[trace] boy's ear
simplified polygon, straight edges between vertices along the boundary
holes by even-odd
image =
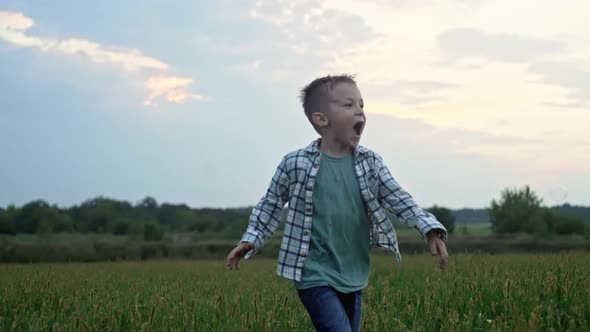
[[[320,112],[314,112],[311,117],[313,122],[315,125],[316,126],[322,128],[326,127],[330,124],[326,115]]]

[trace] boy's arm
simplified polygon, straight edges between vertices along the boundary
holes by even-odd
[[[447,238],[447,230],[436,218],[433,214],[420,208],[411,195],[400,186],[390,173],[388,169],[382,161],[378,171],[379,185],[379,202],[382,207],[388,211],[396,215],[399,220],[410,227],[415,227],[426,241],[428,231],[436,230],[445,242]]]
[[[257,253],[272,236],[280,224],[280,218],[284,207],[289,198],[289,181],[286,165],[286,157],[284,157],[275,172],[266,193],[260,200],[254,208],[249,219],[249,224],[240,242],[248,242],[254,244],[254,248],[246,254],[245,259]]]

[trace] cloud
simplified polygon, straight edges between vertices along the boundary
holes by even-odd
[[[286,2],[282,1],[259,0],[250,8],[248,15],[251,19],[263,22],[273,27],[274,34],[266,40],[265,45],[266,52],[264,73],[273,81],[290,81],[303,75],[310,76],[325,71],[324,65],[341,53],[350,50],[358,48],[378,38],[379,34],[369,27],[366,21],[360,16],[343,10],[331,8],[324,8],[321,1],[310,0]]]
[[[446,90],[461,87],[456,84],[435,81],[407,80],[394,80],[380,83],[370,82],[362,84],[362,90],[366,92],[367,99],[385,101],[389,101],[405,105],[422,105],[443,100],[442,93]]]
[[[360,0],[359,2],[373,5],[381,7],[387,7],[395,9],[413,9],[418,8],[431,7],[437,4],[437,0]],[[471,0],[467,1],[457,0],[446,0],[450,4],[456,4],[466,6],[476,7],[481,5],[484,0]]]
[[[565,170],[569,172],[588,175],[590,171],[587,166],[590,161],[590,147],[588,140],[569,140],[563,143],[549,135],[560,135],[557,131],[548,134],[541,138],[527,138],[522,136],[491,134],[483,131],[448,127],[444,128],[432,126],[423,121],[383,115],[370,114],[367,118],[367,128],[364,139],[368,140],[380,146],[380,150],[395,149],[404,151],[397,154],[407,156],[408,154],[421,153],[415,151],[416,147],[428,147],[429,154],[445,156],[454,155],[458,161],[460,155],[478,158],[487,163],[486,168],[490,171],[501,168],[518,172],[527,176],[540,178],[548,172],[561,172]],[[396,154],[392,154],[395,161]]]
[[[588,107],[590,103],[590,70],[585,70],[583,66],[589,64],[584,62],[567,60],[551,60],[558,55],[566,54],[566,48],[563,42],[555,40],[526,37],[514,34],[489,34],[476,29],[449,29],[437,36],[437,43],[440,48],[447,52],[451,63],[470,57],[477,57],[491,61],[495,61],[526,64],[528,72],[537,76],[541,75],[541,79],[530,79],[530,82],[552,85],[566,89],[569,93],[566,101],[546,101],[539,104],[547,106],[572,109]]]
[[[118,66],[127,71],[135,71],[139,69],[147,69],[164,70],[168,69],[168,65],[154,58],[143,55],[138,50],[118,48],[120,49],[113,48],[109,49],[95,42],[81,39],[67,39],[61,40],[29,36],[25,32],[34,25],[33,20],[20,13],[0,12],[0,38],[15,45],[25,47],[34,47],[47,52],[53,52],[66,55],[81,54],[85,56],[93,62],[110,64]]]
[[[180,104],[184,103],[190,100],[205,100],[210,98],[196,94],[190,93],[186,90],[193,82],[192,78],[168,76],[154,76],[145,81],[144,85],[150,92],[148,98],[144,101],[144,105],[149,106],[156,106],[155,100],[159,98],[164,99],[169,102]]]
[[[239,72],[253,73],[259,71],[264,61],[259,59],[248,63],[239,64],[232,66],[232,70],[233,69]]]
[[[139,72],[154,71],[163,72],[169,70],[170,66],[161,60],[142,54],[139,50],[120,47],[109,47],[90,40],[70,38],[66,39],[56,39],[44,37],[32,36],[26,33],[34,24],[33,19],[20,13],[0,11],[0,39],[17,46],[35,48],[43,52],[49,52],[62,55],[82,55],[94,63],[111,65],[126,72]],[[154,105],[153,100],[163,95],[167,101],[173,103],[183,103],[192,99],[199,100],[206,99],[201,96],[188,92],[193,79],[187,77],[151,77],[144,82],[144,86],[149,90],[149,97],[144,101],[144,105]]]
[[[562,87],[570,91],[568,96],[571,101],[563,103],[547,103],[545,105],[572,108],[590,107],[590,70],[584,70],[581,63],[569,62],[542,62],[533,64],[529,67],[531,72],[542,75],[541,82]]]
[[[440,33],[437,38],[437,43],[439,47],[447,52],[455,59],[466,57],[474,56],[492,60],[511,62],[529,62],[534,59],[545,55],[558,53],[564,51],[564,45],[559,41],[526,37],[515,34],[491,34],[472,28],[455,28]]]
[[[321,8],[320,3],[316,1],[278,2],[277,1],[257,1],[255,5],[250,11],[250,16],[255,19],[259,19],[277,27],[285,38],[280,44],[288,46],[292,51],[302,54],[309,53],[326,55],[334,51],[356,43],[366,42],[379,36],[366,23],[362,17],[341,10],[330,8]]]
[[[410,119],[387,115],[371,114],[367,116],[367,125],[371,127],[367,135],[382,135],[387,132],[387,140],[396,145],[403,140],[410,147],[419,142],[432,144],[436,146],[442,145],[452,144],[455,152],[462,152],[465,150],[482,145],[491,145],[501,147],[508,147],[516,145],[548,144],[549,140],[535,139],[509,135],[498,135],[476,130],[447,127],[435,127],[423,121],[415,119]]]

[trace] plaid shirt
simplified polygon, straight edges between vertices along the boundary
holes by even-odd
[[[288,203],[288,213],[278,257],[277,273],[284,278],[300,281],[305,260],[309,250],[313,216],[312,203],[314,186],[320,163],[319,138],[304,148],[288,153],[279,164],[266,193],[254,208],[249,219],[249,224],[240,242],[251,242],[255,247],[246,254],[245,259],[249,258],[260,250],[271,237],[279,226],[281,214],[285,204]],[[385,211],[395,214],[405,224],[418,230],[425,241],[427,232],[433,229],[440,229],[444,240],[447,236],[447,232],[443,225],[430,213],[420,208],[409,193],[404,190],[394,179],[378,154],[367,148],[359,145],[354,149],[355,171],[362,197],[365,204],[371,225],[370,241],[371,245],[386,248],[394,254],[398,262],[401,262],[396,233]]]

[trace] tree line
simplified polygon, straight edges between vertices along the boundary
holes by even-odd
[[[590,223],[584,219],[583,215],[565,212],[568,211],[567,206],[555,209],[543,205],[543,200],[527,185],[522,188],[504,189],[499,200],[492,200],[489,210],[490,221],[492,225],[492,229],[495,234],[520,233],[530,234],[541,238],[556,235],[570,235],[574,234],[585,235],[590,238]]]
[[[99,196],[85,201],[78,205],[63,208],[42,200],[35,200],[18,207],[11,205],[6,208],[0,208],[0,234],[14,234],[93,233],[137,236],[147,240],[161,240],[166,232],[175,233],[192,233],[197,238],[235,239],[240,237],[246,228],[252,207],[219,209],[220,208],[192,208],[185,204],[158,203],[155,198],[148,196],[134,204],[129,202]],[[542,237],[554,234],[588,234],[588,225],[580,215],[561,213],[542,205],[542,200],[528,187],[518,189],[504,189],[498,201],[493,200],[487,210],[494,234],[517,233],[527,233]],[[435,205],[426,209],[437,217],[451,234],[455,229],[456,215],[451,209]]]
[[[11,234],[90,233],[143,236],[147,240],[161,240],[165,232],[174,232],[214,233],[237,237],[241,235],[246,226],[251,209],[247,208],[218,209],[212,208],[194,209],[185,204],[172,204],[166,203],[160,204],[152,197],[147,197],[134,204],[126,201],[117,200],[100,196],[85,201],[78,205],[62,208],[42,200],[32,201],[20,207],[12,205],[0,210],[0,234]]]

